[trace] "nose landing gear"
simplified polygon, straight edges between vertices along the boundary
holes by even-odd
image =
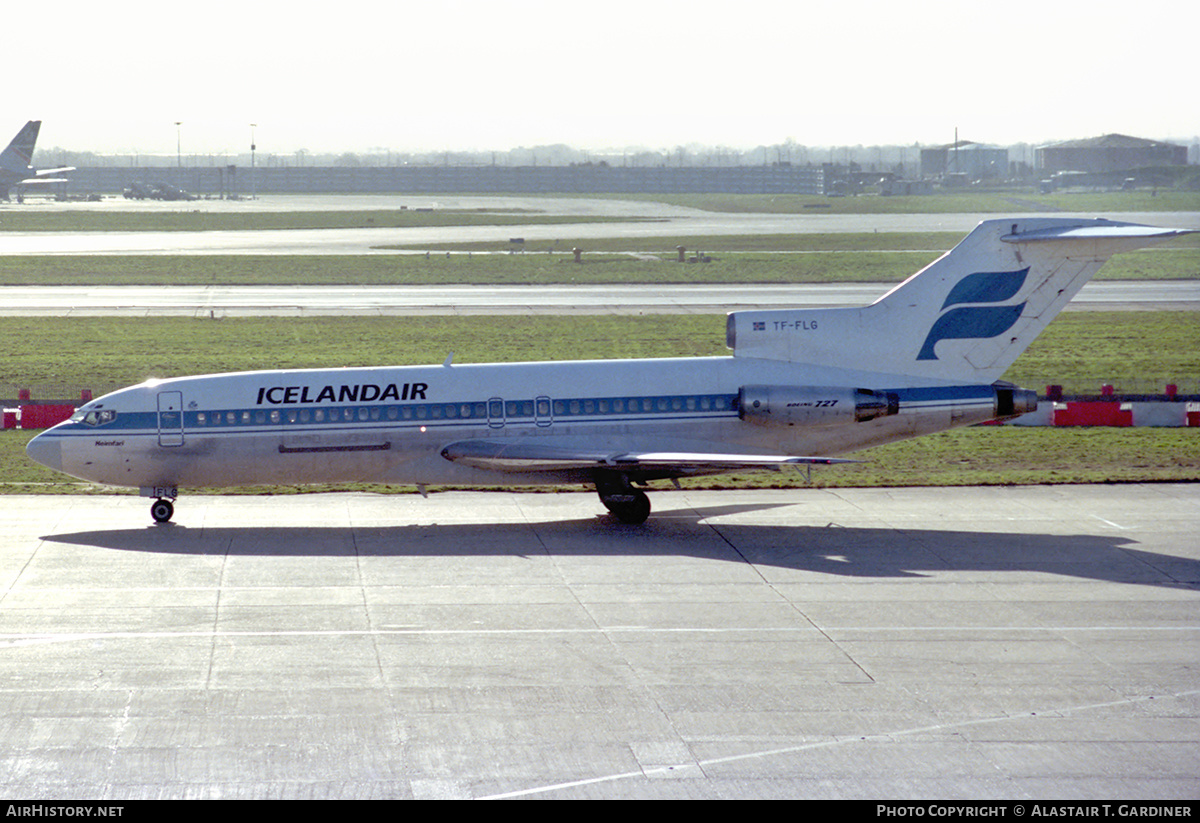
[[[177,487],[155,486],[157,487],[143,487],[139,489],[140,496],[155,498],[151,506],[151,516],[156,523],[165,523],[170,521],[173,516],[174,510],[173,502],[177,497]]]
[[[159,499],[154,502],[151,507],[151,515],[155,522],[160,523],[165,523],[170,521],[173,515],[174,508],[172,501],[165,499]]]

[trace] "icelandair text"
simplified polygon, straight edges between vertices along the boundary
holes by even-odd
[[[351,403],[394,401],[426,400],[427,383],[411,383],[396,384],[392,383],[383,386],[375,384],[356,384],[336,386],[328,385],[319,388],[308,386],[275,386],[258,388],[257,405],[268,404]]]

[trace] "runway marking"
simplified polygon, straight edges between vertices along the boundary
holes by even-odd
[[[931,725],[759,751],[649,769],[603,776],[485,796],[477,799],[490,800],[518,798],[575,787],[668,774],[674,771],[770,757],[818,749],[859,743],[885,741],[898,737],[930,733],[1029,718],[1045,714],[1060,716],[1152,701],[1158,699],[1179,699],[1200,694],[1200,689],[1172,694],[1143,696],[1108,702],[1063,708],[1054,708],[968,720],[951,723]]]
[[[1096,515],[1090,515],[1094,518],[1116,529],[1123,530],[1127,530],[1132,527],[1123,526]]]
[[[987,626],[973,627],[953,626],[848,626],[746,627],[685,627],[663,628],[620,626],[577,629],[422,629],[303,630],[256,631],[100,632],[32,633],[0,634],[0,648],[81,641],[179,639],[193,638],[222,639],[265,637],[340,637],[433,636],[501,636],[651,634],[825,634],[830,632],[957,633],[1002,632],[1051,633],[1104,632],[1181,632],[1200,631],[1200,624],[1195,625],[1147,626]]]

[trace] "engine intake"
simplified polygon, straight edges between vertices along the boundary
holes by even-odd
[[[898,413],[899,401],[896,393],[846,387],[807,387],[751,385],[739,389],[739,417],[745,421],[762,425],[781,426],[816,426],[867,421]]]

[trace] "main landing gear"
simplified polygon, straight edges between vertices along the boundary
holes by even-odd
[[[602,503],[609,511],[623,523],[632,524],[643,524],[650,514],[651,506],[647,495],[642,491],[633,487],[628,477],[624,474],[610,475],[597,475],[596,482],[596,489]]]

